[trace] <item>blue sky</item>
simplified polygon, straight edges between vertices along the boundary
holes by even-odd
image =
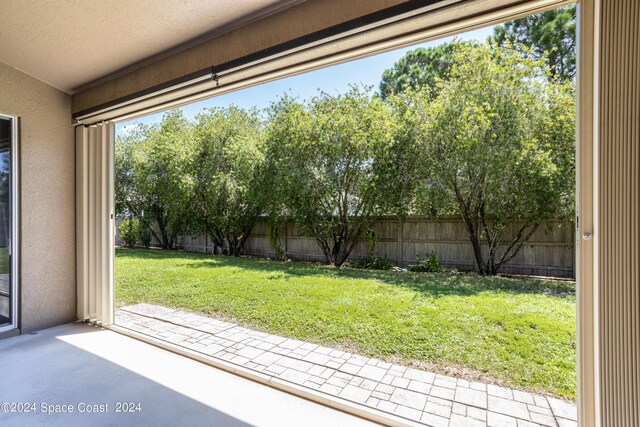
[[[287,92],[302,99],[307,99],[315,95],[320,90],[330,93],[341,93],[346,91],[350,84],[372,85],[377,90],[382,74],[404,55],[407,51],[420,47],[434,46],[453,39],[453,36],[412,46],[338,65],[271,82],[208,99],[181,107],[186,117],[191,118],[206,108],[228,106],[232,104],[245,108],[256,107],[260,109],[268,107],[271,102]],[[163,113],[159,112],[151,115],[116,124],[116,133],[120,134],[126,132],[128,126],[135,123],[151,123],[160,121]],[[480,29],[461,34],[456,37],[462,40],[484,40],[493,33],[493,26]]]

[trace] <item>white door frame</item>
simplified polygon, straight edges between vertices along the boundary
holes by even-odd
[[[11,234],[9,247],[10,255],[10,275],[11,313],[10,324],[0,327],[0,333],[10,331],[19,328],[19,279],[20,275],[19,268],[19,219],[20,215],[19,206],[19,153],[18,149],[19,121],[18,117],[10,115],[0,114],[0,118],[11,120],[12,132],[10,149],[11,163],[10,186],[11,220]]]

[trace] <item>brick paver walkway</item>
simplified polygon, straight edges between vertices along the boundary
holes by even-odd
[[[248,369],[329,395],[328,397],[343,399],[430,426],[501,426],[552,426],[556,427],[576,426],[576,406],[563,401],[513,389],[459,379],[397,365],[309,343],[256,331],[231,323],[178,310],[146,304],[138,304],[118,309],[116,316],[116,324],[235,364]]]

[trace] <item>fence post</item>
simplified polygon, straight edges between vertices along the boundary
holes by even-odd
[[[398,219],[397,232],[397,262],[399,267],[403,267],[403,254],[404,250],[403,231],[403,223],[402,219]]]
[[[284,255],[285,259],[288,258],[288,220],[286,220],[284,224]]]

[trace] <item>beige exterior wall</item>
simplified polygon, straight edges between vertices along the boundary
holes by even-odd
[[[2,85],[0,96],[0,112],[20,117],[20,136],[18,141],[20,160],[20,273],[20,326],[23,333],[74,320],[76,308],[75,264],[75,164],[73,128],[69,123],[71,107],[70,96],[5,64],[0,62],[0,81]]]

